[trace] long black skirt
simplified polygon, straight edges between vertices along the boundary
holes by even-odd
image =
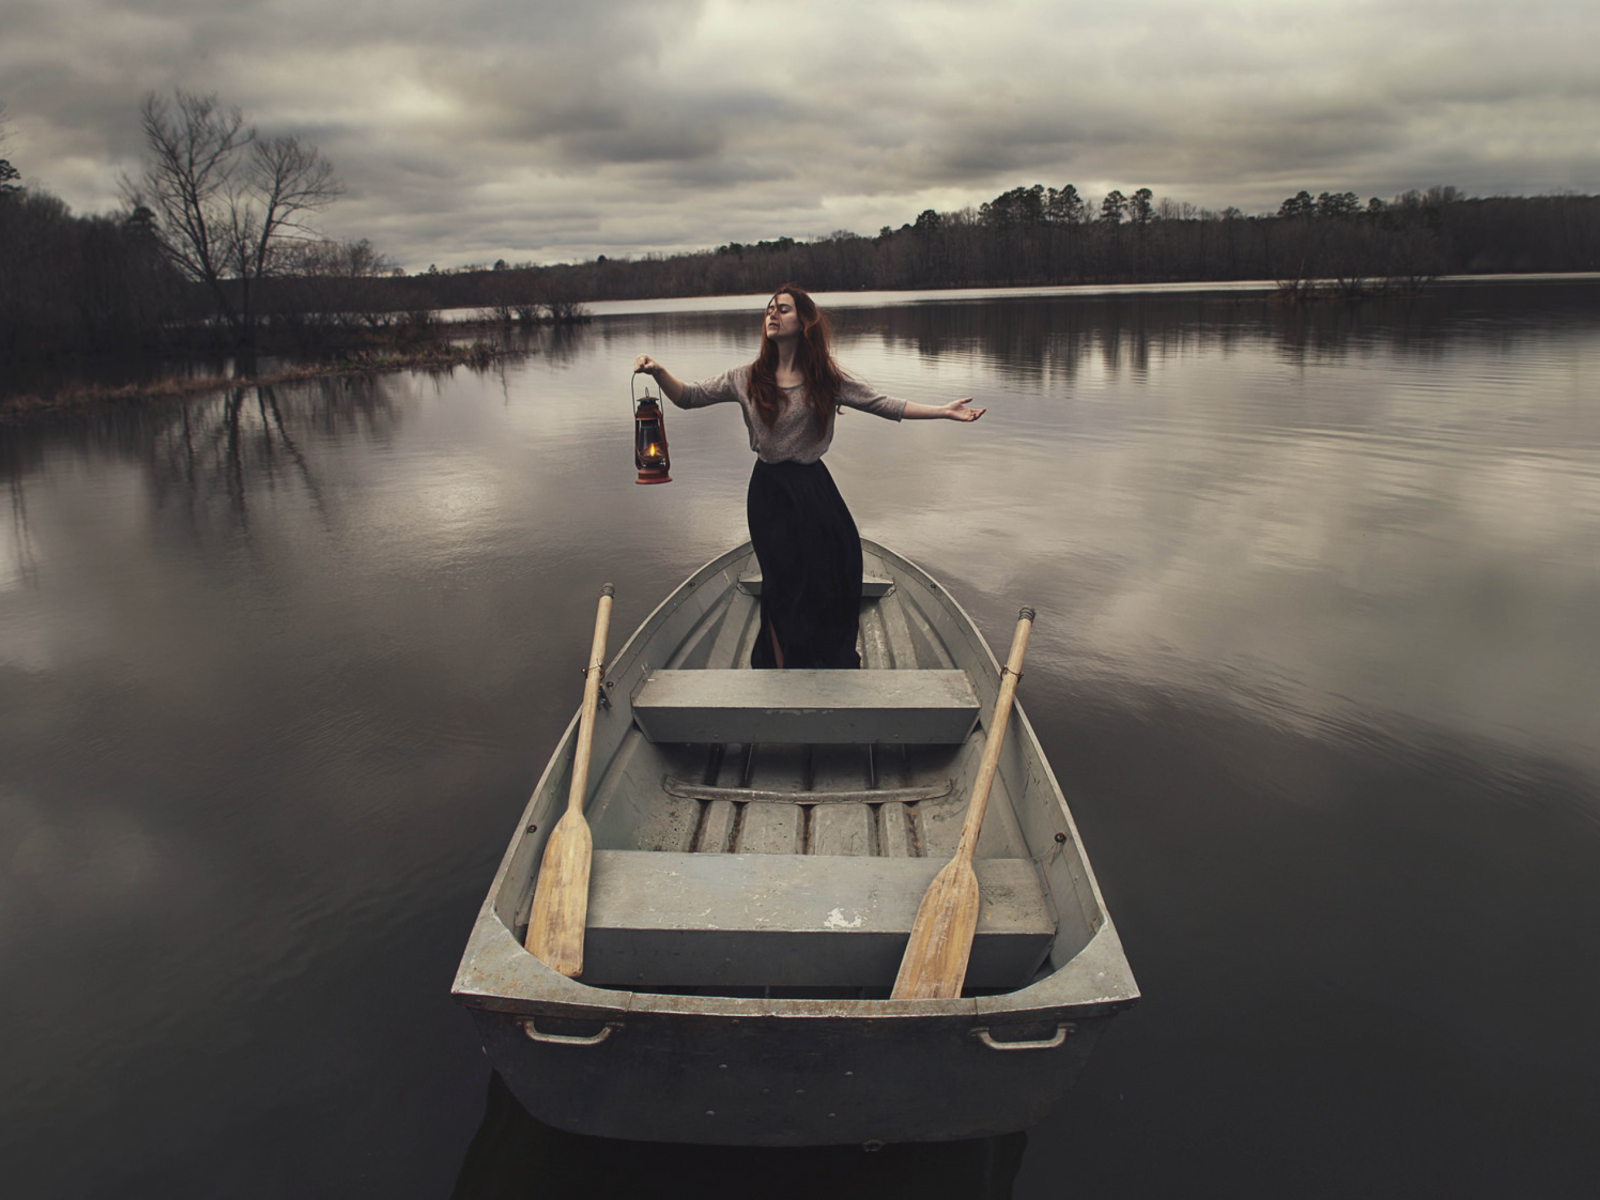
[[[773,639],[775,635],[784,668],[860,668],[857,645],[863,566],[859,533],[847,507],[824,463],[770,462],[756,461],[747,492],[747,515],[750,535],[763,578],[760,601],[762,630],[751,655],[752,668],[777,668]]]

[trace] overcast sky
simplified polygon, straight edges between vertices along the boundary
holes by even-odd
[[[900,0],[776,4],[718,0],[0,0],[0,98],[8,114],[5,151],[27,181],[58,193],[80,212],[116,208],[119,176],[138,164],[137,110],[144,95],[180,86],[240,105],[263,132],[302,134],[323,148],[349,190],[321,223],[333,237],[365,237],[410,269],[507,259],[548,262],[902,225],[924,209],[954,210],[1020,184],[1073,185],[1093,201],[1115,186],[1210,206],[1264,210],[1301,188],[1389,196],[1409,188],[1451,183],[1471,194],[1600,191],[1600,4],[1592,0],[1240,0],[1232,3]]]

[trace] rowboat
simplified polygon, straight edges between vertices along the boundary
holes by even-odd
[[[1110,1019],[1138,999],[1137,987],[1056,778],[1020,705],[1006,725],[975,862],[982,903],[964,987],[955,999],[896,1000],[889,997],[920,899],[956,844],[1001,685],[1000,667],[976,626],[943,586],[907,560],[865,538],[859,671],[747,670],[759,623],[760,570],[748,543],[707,562],[662,602],[604,668],[584,807],[594,844],[581,977],[568,979],[523,948],[545,841],[567,802],[579,722],[574,716],[533,792],[475,922],[451,990],[472,1015],[486,1052],[512,1093],[541,1122],[573,1132],[634,1140],[775,1146],[932,1141],[998,1135],[1034,1125],[1065,1093]]]

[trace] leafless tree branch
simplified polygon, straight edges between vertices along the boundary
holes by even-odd
[[[215,95],[201,95],[177,89],[172,100],[150,94],[141,108],[141,126],[147,147],[146,169],[137,180],[124,179],[123,190],[130,205],[150,208],[168,256],[185,275],[207,287],[220,315],[246,347],[253,341],[258,282],[278,270],[291,243],[316,236],[308,222],[309,215],[326,207],[342,192],[331,165],[315,146],[290,135],[263,139],[236,106],[221,104]]]

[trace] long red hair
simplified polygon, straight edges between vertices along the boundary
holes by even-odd
[[[795,366],[803,378],[806,401],[814,415],[818,436],[826,435],[844,376],[831,355],[831,324],[806,291],[795,284],[784,284],[773,293],[773,299],[782,294],[790,294],[803,327],[795,351]],[[776,370],[779,358],[778,346],[769,338],[763,319],[761,348],[751,370],[748,392],[751,402],[767,427],[772,428],[786,404],[785,392],[776,384]]]

